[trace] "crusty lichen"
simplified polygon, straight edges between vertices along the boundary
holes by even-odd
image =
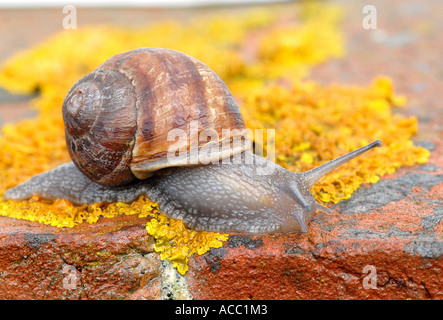
[[[39,111],[37,118],[3,126],[0,139],[0,196],[8,189],[41,172],[46,171],[70,160],[65,145],[61,106],[66,93],[75,82],[114,54],[140,47],[162,47],[180,50],[205,62],[223,79],[239,101],[248,128],[275,128],[276,162],[291,170],[304,171],[361,146],[377,138],[383,140],[385,146],[334,171],[314,186],[312,191],[317,199],[326,203],[348,198],[364,182],[376,182],[382,174],[394,172],[399,166],[427,162],[429,151],[413,145],[410,139],[417,130],[417,120],[393,113],[393,107],[406,104],[406,98],[394,94],[392,83],[389,78],[379,77],[368,87],[334,86],[323,86],[306,80],[310,67],[333,57],[344,56],[344,37],[340,30],[341,7],[324,3],[307,2],[289,8],[261,9],[196,19],[185,24],[173,22],[162,22],[138,29],[131,29],[105,26],[83,27],[79,30],[63,31],[37,46],[14,56],[4,64],[0,72],[0,85],[13,92],[31,93],[38,89],[41,94],[31,103]],[[170,260],[180,273],[186,273],[188,258],[193,254],[203,254],[211,248],[219,248],[229,235],[187,230],[181,221],[170,219],[160,212],[156,204],[143,197],[132,203],[95,204],[87,206],[75,206],[63,199],[48,204],[36,197],[22,202],[0,201],[0,215],[40,222],[59,227],[71,227],[84,222],[93,223],[102,217],[113,217],[121,214],[151,217],[146,226],[147,232],[156,239],[155,250],[165,259]]]
[[[185,274],[188,269],[188,258],[195,253],[201,255],[207,252],[211,248],[218,248],[222,246],[222,242],[228,239],[228,234],[223,234],[211,232],[205,232],[193,231],[186,228],[181,220],[177,220],[169,218],[162,213],[151,220],[146,226],[148,233],[157,239],[154,250],[160,253],[161,260],[168,259],[180,274]]]
[[[7,216],[15,218],[38,222],[58,227],[73,227],[84,222],[89,223],[96,223],[100,217],[111,218],[121,214],[130,215],[138,215],[142,217],[150,216],[155,217],[158,213],[158,208],[157,204],[150,201],[144,196],[129,204],[119,202],[110,204],[102,204],[98,203],[90,205],[75,206],[67,200],[61,199],[52,202],[42,201],[36,196],[27,201],[16,202],[9,200],[0,202],[0,216]]]

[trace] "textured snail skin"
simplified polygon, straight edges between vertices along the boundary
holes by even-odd
[[[82,174],[72,162],[64,164],[53,170],[36,176],[24,183],[5,192],[4,198],[20,200],[29,198],[36,194],[43,198],[54,200],[58,198],[64,198],[76,204],[89,204],[97,202],[130,202],[135,200],[141,195],[146,195],[151,200],[159,204],[159,209],[171,218],[180,219],[191,229],[217,232],[259,234],[302,232],[307,232],[307,225],[316,211],[330,213],[329,209],[316,202],[309,189],[319,179],[330,171],[373,148],[381,146],[381,141],[377,140],[370,144],[304,173],[293,173],[276,164],[249,152],[236,155],[222,163],[199,166],[188,166],[163,169],[149,179],[137,181],[128,185],[115,187],[104,186],[94,182]]]

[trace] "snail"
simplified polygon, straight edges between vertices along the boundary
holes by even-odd
[[[159,209],[171,218],[181,219],[189,229],[218,232],[257,234],[307,232],[307,225],[317,211],[329,214],[331,210],[317,202],[309,190],[320,178],[332,170],[371,149],[382,145],[380,139],[304,173],[295,173],[249,151],[250,147],[240,109],[226,85],[211,69],[197,59],[173,50],[154,48],[143,48],[115,55],[77,82],[67,94],[62,107],[67,147],[72,161],[35,177],[5,192],[4,199],[23,200],[37,195],[41,198],[52,200],[63,198],[77,205],[101,202],[131,202],[144,195],[159,205]]]

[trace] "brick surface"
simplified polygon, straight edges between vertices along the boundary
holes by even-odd
[[[32,222],[0,217],[0,299],[159,299],[161,294],[161,263],[157,254],[153,252],[153,239],[146,236],[144,225],[147,219],[121,216],[114,219],[104,219],[93,225],[86,224],[65,230]]]

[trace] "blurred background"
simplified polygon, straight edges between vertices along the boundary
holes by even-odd
[[[350,72],[349,65],[343,70],[344,64],[356,63],[355,59],[328,62],[328,71],[319,78],[328,82],[332,76],[330,66],[334,68],[334,78],[345,78],[346,82],[366,83],[377,74],[383,73],[400,80],[397,87],[416,94],[434,90],[443,73],[443,64],[440,59],[443,42],[443,7],[440,0],[430,0],[426,1],[414,0],[371,1],[371,5],[377,8],[377,29],[365,31],[362,27],[362,10],[368,1],[355,1],[315,1],[321,3],[336,3],[344,8],[345,14],[342,25],[347,37],[346,46],[347,57],[359,57],[359,61],[367,67],[358,65],[359,73],[363,73],[364,78],[356,72]],[[77,29],[90,25],[108,25],[132,27],[141,27],[163,20],[181,21],[195,17],[220,12],[226,16],[246,8],[257,7],[269,8],[276,5],[287,6],[289,12],[295,10],[291,3],[308,1],[244,0],[116,0],[109,1],[91,0],[80,0],[74,1],[52,0],[39,1],[23,0],[8,1],[0,0],[0,65],[8,58],[15,54],[47,39],[52,35],[63,30],[63,19],[67,16],[63,12],[63,7],[68,4],[77,7]],[[411,74],[415,74],[415,84],[410,80]],[[6,99],[3,92],[0,96],[0,102]]]
[[[235,11],[250,7],[271,5],[277,3],[289,3],[295,1],[283,0],[129,0],[125,1],[119,0],[106,1],[100,0],[91,0],[70,1],[56,0],[36,1],[24,0],[10,1],[0,0],[0,7],[0,62],[18,50],[27,48],[34,44],[44,40],[55,32],[63,30],[63,18],[67,15],[62,12],[65,5],[74,5],[77,10],[77,27],[94,24],[110,24],[124,26],[143,26],[156,21],[168,19],[174,20],[187,18],[211,12],[215,13],[228,9]]]
[[[203,6],[226,5],[234,5],[251,4],[277,2],[287,2],[291,0],[130,0],[126,1],[118,0],[108,0],[110,1],[98,0],[89,1],[87,0],[75,0],[68,3],[75,6],[92,7],[170,7],[180,7]],[[67,5],[68,2],[60,0],[43,0],[38,1],[26,0],[18,0],[16,1],[1,1],[0,4],[3,7],[27,8],[36,7],[55,7]]]
[[[202,28],[201,32],[220,36],[223,48],[241,52],[247,63],[248,56],[254,56],[257,34],[271,30],[268,38],[262,41],[269,44],[266,54],[282,60],[294,52],[283,50],[283,54],[276,54],[271,47],[275,39],[284,50],[288,47],[305,50],[306,43],[298,44],[298,40],[290,28],[286,36],[283,32],[273,34],[270,25],[275,26],[275,11],[279,14],[277,24],[290,26],[304,24],[300,19],[306,12],[301,5],[308,3],[317,3],[320,8],[333,4],[341,8],[340,18],[335,18],[333,14],[318,14],[318,21],[310,20],[312,27],[304,36],[312,39],[313,45],[320,51],[329,45],[329,55],[322,60],[312,56],[309,78],[321,84],[337,83],[367,85],[378,75],[386,75],[393,79],[396,90],[408,97],[408,107],[402,110],[403,114],[414,115],[426,123],[433,119],[441,119],[442,109],[437,99],[442,91],[443,64],[441,57],[443,42],[443,7],[440,0],[421,1],[417,0],[370,1],[377,10],[377,25],[375,29],[365,29],[362,24],[364,18],[363,7],[368,4],[364,1],[334,1],[194,0],[169,0],[157,1],[151,0],[103,1],[83,0],[69,2],[76,10],[76,30],[81,31],[90,26],[110,26],[118,28],[139,30],[161,25],[180,23],[186,28],[196,20],[214,15],[225,20],[214,27],[217,31]],[[63,24],[69,13],[64,13],[63,8],[69,3],[55,0],[37,1],[18,0],[14,1],[0,1],[0,66],[15,55],[46,42],[53,36],[66,31]],[[26,103],[30,97],[8,92],[0,88],[0,124],[36,114]],[[336,38],[328,39],[325,19],[335,19],[329,25],[337,28],[334,34],[342,33]],[[198,28],[190,27],[188,47],[192,47],[192,41],[202,41],[193,37],[201,33]],[[253,9],[258,9],[260,13],[249,22],[239,21]],[[213,53],[201,54],[200,59],[204,58],[211,68],[217,67],[208,63],[213,57]],[[232,32],[241,28],[249,30],[247,34],[238,35]],[[66,49],[79,50],[87,44],[79,43]],[[172,43],[176,39],[163,30]],[[151,39],[146,38],[145,44],[150,47]],[[340,52],[331,47],[335,41]],[[244,23],[237,29],[231,25]],[[185,34],[179,37],[183,45]],[[317,24],[318,33],[313,32]],[[256,24],[251,28],[248,24]],[[174,30],[182,30],[176,26]],[[156,41],[161,44],[166,41]],[[299,51],[299,57],[304,53]]]
[[[251,8],[260,7],[266,8],[275,4],[292,2],[283,0],[129,0],[125,1],[117,0],[106,1],[98,0],[86,0],[72,1],[52,0],[36,1],[24,0],[8,1],[0,0],[0,65],[15,55],[45,41],[52,36],[64,30],[63,20],[72,12],[68,9],[73,5],[76,11],[75,22],[77,30],[94,25],[104,25],[125,28],[140,28],[155,24],[162,21],[184,22],[208,15],[214,15],[246,11]],[[0,125],[9,122],[14,122],[18,119],[35,116],[36,112],[31,107],[27,101],[34,96],[8,92],[0,86]]]

